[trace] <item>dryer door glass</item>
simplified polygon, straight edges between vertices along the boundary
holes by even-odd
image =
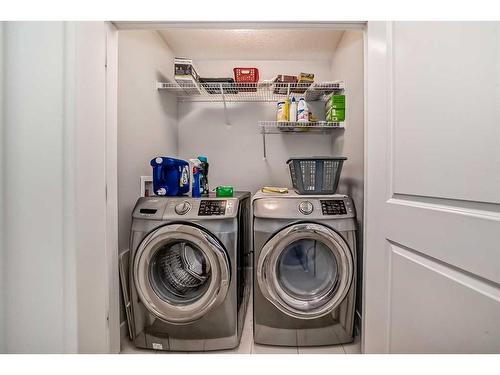
[[[312,319],[326,315],[336,308],[345,298],[351,286],[354,273],[354,262],[352,253],[344,239],[336,232],[325,226],[313,223],[299,223],[286,228],[274,235],[263,247],[257,263],[257,280],[262,294],[281,311],[292,317],[304,319]]]
[[[159,228],[148,235],[138,247],[133,264],[133,276],[138,295],[144,305],[153,315],[169,323],[185,323],[197,320],[218,306],[226,297],[230,280],[230,268],[227,253],[222,244],[210,233],[200,228],[186,224],[170,224]]]
[[[320,299],[334,289],[338,278],[338,265],[334,254],[324,243],[318,240],[310,239],[301,239],[291,243],[282,250],[277,262],[277,280],[282,288],[290,295],[295,298],[304,300],[313,299]]]

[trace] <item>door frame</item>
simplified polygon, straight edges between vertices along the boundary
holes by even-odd
[[[112,23],[106,21],[105,26],[106,35],[105,39],[106,45],[105,78],[105,127],[105,139],[106,201],[106,255],[108,276],[107,278],[109,291],[107,304],[108,308],[108,348],[111,353],[120,353],[120,312],[119,299],[120,287],[119,283],[118,213],[117,168],[117,148],[118,144],[117,137],[117,126],[118,110],[117,103],[118,97],[117,93],[118,87],[118,31]]]

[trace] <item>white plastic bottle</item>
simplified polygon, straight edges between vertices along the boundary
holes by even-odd
[[[307,104],[304,98],[302,96],[299,100],[297,107],[297,122],[308,122],[309,120],[309,112]]]
[[[290,100],[289,111],[289,121],[292,122],[297,122],[297,103],[294,96],[292,99]]]

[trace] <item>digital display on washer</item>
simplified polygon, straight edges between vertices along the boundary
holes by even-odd
[[[343,200],[321,200],[321,204],[322,210],[323,215],[346,215],[347,213]]]
[[[200,216],[207,216],[224,215],[225,213],[226,206],[227,202],[226,200],[201,200],[199,209],[198,214]]]

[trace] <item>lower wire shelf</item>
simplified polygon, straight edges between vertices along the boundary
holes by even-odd
[[[272,121],[260,121],[259,125],[263,141],[263,156],[265,160],[267,156],[266,143],[266,134],[281,134],[294,133],[298,134],[317,133],[330,134],[341,129],[345,129],[345,122],[329,122],[325,121],[305,122],[292,122],[288,121],[284,122]]]
[[[269,121],[260,121],[259,125],[261,129],[261,133],[272,134],[279,134],[285,132],[323,132],[327,133],[335,129],[344,129],[344,122],[328,122],[324,121],[308,122],[293,122],[285,121],[287,122]]]

